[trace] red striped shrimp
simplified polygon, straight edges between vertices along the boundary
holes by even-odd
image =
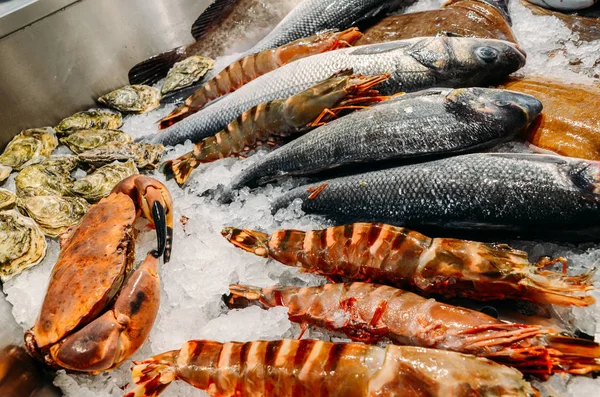
[[[448,350],[485,357],[517,368],[526,373],[549,375],[556,372],[583,374],[600,370],[600,345],[588,340],[561,336],[555,330],[533,325],[506,323],[479,312],[438,302],[393,287],[357,282],[344,284],[328,284],[316,287],[279,287],[261,288],[242,285],[230,285],[230,295],[223,297],[229,308],[240,308],[256,305],[264,309],[279,306],[287,307],[290,321],[301,323],[304,327],[312,325],[346,333],[352,340],[373,343],[385,337],[400,344]]]
[[[431,238],[405,228],[383,224],[358,223],[312,231],[280,230],[271,235],[245,229],[225,228],[221,234],[236,246],[260,256],[272,258],[286,265],[300,267],[305,271],[331,277],[341,276],[353,281],[371,281],[403,288],[411,288],[426,294],[438,294],[448,297],[457,296],[479,300],[515,299],[569,306],[588,306],[596,301],[585,292],[593,289],[590,272],[576,276],[570,276],[545,269],[548,265],[559,262],[566,264],[564,257],[553,260],[545,257],[535,264],[529,263],[527,253],[502,244],[489,244],[471,241],[443,238]]]
[[[181,380],[216,397],[393,397],[495,397],[532,397],[540,395],[523,377],[521,373],[516,370],[485,359],[453,352],[415,347],[390,345],[385,348],[357,343],[335,343],[311,340],[286,340],[218,343],[213,341],[197,340],[185,343],[181,349],[167,352],[137,363],[132,370],[132,377],[136,387],[124,397],[157,397],[173,380]]]
[[[170,179],[174,177],[179,185],[183,185],[190,176],[192,171],[202,163],[210,162],[251,150],[263,143],[272,143],[274,139],[288,137],[302,133],[325,123],[343,111],[363,108],[370,104],[387,100],[389,96],[380,96],[378,92],[372,88],[388,79],[391,75],[385,74],[369,76],[353,75],[350,69],[337,74],[306,90],[288,98],[279,99],[258,105],[244,112],[220,132],[197,143],[192,151],[183,155],[176,159],[163,163],[161,170]]]
[[[231,64],[200,88],[187,98],[184,105],[176,109],[164,118],[159,121],[159,129],[164,129],[197,112],[209,102],[234,91],[251,81],[265,74],[294,61],[314,55],[350,46],[363,35],[357,28],[351,28],[341,32],[327,32],[297,40],[277,48],[267,50],[247,56]]]

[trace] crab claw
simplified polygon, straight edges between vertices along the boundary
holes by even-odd
[[[173,225],[172,198],[167,188],[163,184],[156,180],[142,175],[135,175],[125,179],[115,186],[112,193],[123,193],[129,195],[145,218],[152,222],[156,229],[157,237],[157,254],[164,257],[164,263],[167,263],[170,259],[173,237]]]

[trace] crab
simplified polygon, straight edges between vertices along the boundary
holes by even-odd
[[[142,175],[132,175],[116,185],[109,196],[92,206],[66,239],[53,269],[41,312],[33,327],[25,333],[25,345],[31,355],[51,367],[95,374],[114,369],[141,347],[150,332],[158,311],[160,298],[160,284],[157,271],[161,256],[165,264],[169,261],[173,234],[172,200],[169,191],[162,183]],[[150,251],[142,264],[134,270],[134,250],[136,231],[133,226],[139,213],[155,226],[157,237],[157,249]]]

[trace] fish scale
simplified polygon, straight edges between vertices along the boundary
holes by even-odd
[[[196,142],[221,130],[243,112],[257,105],[276,99],[289,97],[317,84],[342,70],[352,69],[355,74],[372,75],[390,73],[391,77],[377,89],[383,96],[402,91],[414,91],[435,86],[461,86],[478,85],[488,80],[503,77],[524,65],[525,59],[512,43],[497,40],[466,38],[436,37],[434,38],[420,38],[333,51],[298,60],[260,77],[195,114],[152,136],[141,137],[142,140],[171,145],[183,143],[189,139]],[[492,62],[483,61],[473,52],[483,48],[493,48],[498,54],[497,59]],[[448,59],[448,51],[461,57],[460,59]],[[437,56],[440,64],[430,62],[431,56]]]
[[[555,236],[565,240],[593,240],[599,237],[600,209],[600,197],[598,193],[600,165],[596,162],[545,155],[517,154],[483,154],[479,153],[454,157],[436,161],[376,171],[327,181],[327,186],[316,198],[308,199],[308,186],[296,188],[276,200],[273,206],[274,210],[287,206],[296,198],[303,198],[302,208],[305,212],[325,215],[337,220],[350,221],[384,222],[410,227],[436,226],[453,229],[489,229]]]
[[[284,174],[309,174],[323,170],[353,163],[366,163],[396,159],[410,159],[453,154],[492,145],[524,131],[530,123],[538,117],[542,108],[541,102],[528,95],[503,90],[480,88],[461,89],[431,89],[408,94],[341,118],[310,132],[266,156],[242,172],[232,184],[232,188],[239,188],[258,180],[262,182]]]

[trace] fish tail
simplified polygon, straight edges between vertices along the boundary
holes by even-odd
[[[269,254],[268,245],[269,236],[267,234],[248,229],[243,229],[228,227],[221,231],[222,236],[226,238],[231,243],[237,247],[249,252],[253,253],[256,255],[264,257],[268,257]]]
[[[123,397],[155,397],[161,394],[164,389],[169,386],[170,383],[177,378],[176,362],[176,358],[179,351],[171,351],[140,362],[134,362],[134,366],[132,369],[132,377],[136,387],[130,392]]]
[[[254,306],[258,306],[264,309],[272,307],[266,303],[263,298],[263,292],[262,288],[253,286],[236,284],[228,286],[230,293],[223,295],[223,300],[229,309],[239,309]]]
[[[186,182],[194,169],[198,167],[199,163],[195,157],[194,152],[189,152],[176,159],[164,162],[161,166],[160,171],[165,175],[167,180],[174,179],[181,187]]]
[[[212,30],[222,20],[228,15],[239,0],[216,0],[196,19],[191,28],[191,33],[195,40],[198,41],[208,32]]]
[[[172,68],[174,64],[186,58],[185,46],[181,46],[166,52],[159,54],[139,63],[131,68],[128,75],[130,84],[145,84],[150,85],[154,84],[167,75],[168,71]]]

